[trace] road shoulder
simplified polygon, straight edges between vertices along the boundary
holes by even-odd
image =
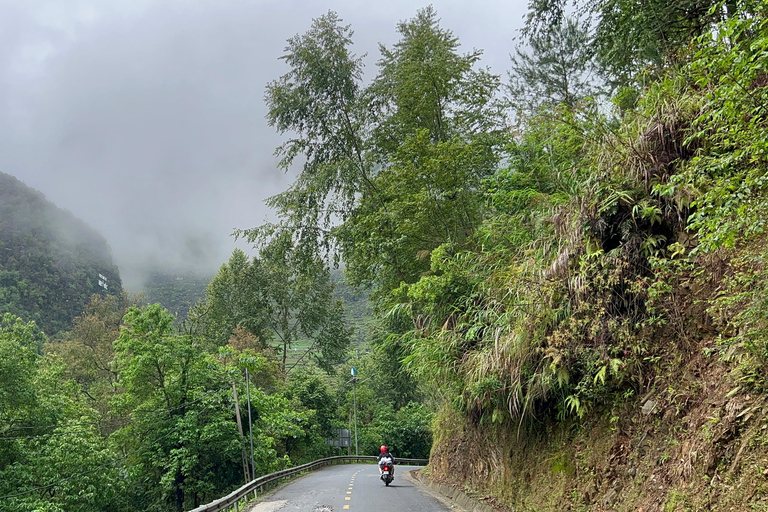
[[[433,497],[451,509],[464,512],[499,512],[492,507],[479,502],[462,492],[447,485],[436,483],[426,477],[424,477],[419,474],[421,470],[416,470],[404,471],[404,477],[422,492]]]

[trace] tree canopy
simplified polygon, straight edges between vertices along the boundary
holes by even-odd
[[[28,187],[10,175],[0,173],[0,313],[8,312],[34,322],[50,335],[69,328],[73,319],[80,313],[93,294],[105,295],[109,293],[119,295],[122,289],[120,275],[104,237],[68,212],[61,210],[45,199],[42,194]]]

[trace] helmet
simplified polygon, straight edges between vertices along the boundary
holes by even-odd
[[[387,447],[384,445],[383,445],[380,447],[380,451],[382,454],[387,452]]]

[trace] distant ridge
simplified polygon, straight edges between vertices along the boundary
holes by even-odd
[[[149,303],[159,303],[170,312],[182,320],[186,318],[189,311],[193,306],[204,298],[206,289],[214,275],[201,275],[190,272],[176,272],[156,270],[150,272],[144,283],[143,290]]]
[[[112,258],[111,251],[104,237],[68,211],[59,208],[45,198],[41,192],[31,188],[11,175],[0,173],[0,313],[12,313],[27,321],[35,321],[49,336],[68,328],[93,294],[121,294],[122,286],[119,271]]]

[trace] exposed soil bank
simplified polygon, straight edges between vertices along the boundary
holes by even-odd
[[[646,391],[602,411],[595,411],[581,421],[564,424],[543,423],[534,428],[519,432],[513,427],[473,425],[458,415],[444,411],[440,429],[444,434],[434,447],[428,473],[432,481],[464,491],[471,496],[482,497],[498,509],[519,511],[623,511],[648,512],[768,510],[768,398],[744,393],[728,374],[728,368],[711,349],[714,342],[708,340],[680,355],[678,360],[668,362]]]

